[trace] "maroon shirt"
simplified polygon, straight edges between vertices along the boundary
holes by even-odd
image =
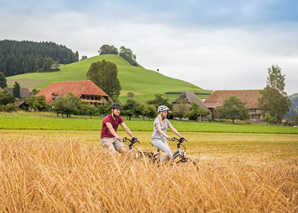
[[[106,116],[103,121],[102,125],[101,134],[101,138],[111,138],[115,137],[115,136],[111,134],[111,133],[106,125],[106,123],[111,123],[111,126],[112,124],[114,130],[117,132],[118,125],[124,122],[122,118],[123,117],[117,116],[115,120],[111,114],[110,114]]]

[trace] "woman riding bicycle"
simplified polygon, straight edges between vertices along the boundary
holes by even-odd
[[[166,134],[168,128],[169,128],[177,135],[182,138],[183,136],[172,126],[170,122],[167,118],[167,113],[169,109],[166,105],[162,105],[158,107],[158,115],[154,121],[154,129],[151,142],[153,146],[164,152],[160,160],[161,162],[165,161],[169,161],[172,157],[172,153],[166,139],[171,140],[171,137]]]

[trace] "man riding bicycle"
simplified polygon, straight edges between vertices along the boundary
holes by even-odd
[[[101,135],[101,140],[100,140],[103,147],[107,148],[111,153],[117,153],[115,152],[125,153],[127,152],[126,146],[122,143],[124,139],[117,134],[118,125],[120,124],[129,136],[130,135],[133,139],[138,140],[134,136],[130,129],[125,124],[123,119],[120,115],[120,114],[122,107],[119,103],[113,103],[111,106],[111,114],[107,115],[104,119],[102,124]]]
[[[163,151],[163,154],[160,160],[161,162],[165,160],[166,161],[170,160],[171,157],[172,159],[172,153],[166,139],[171,140],[171,137],[166,134],[167,130],[167,128],[169,128],[177,135],[182,138],[184,138],[171,124],[169,120],[167,118],[167,111],[170,109],[166,106],[162,105],[158,107],[158,115],[154,121],[154,131],[152,135],[152,139],[151,141],[152,145],[159,149]]]

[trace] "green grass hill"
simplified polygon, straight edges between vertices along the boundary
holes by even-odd
[[[121,94],[119,98],[121,102],[125,102],[127,98],[127,93],[130,92],[134,93],[134,98],[140,102],[144,102],[154,98],[154,94],[159,93],[167,97],[172,101],[180,95],[184,91],[193,91],[200,98],[208,97],[211,93],[211,91],[204,90],[197,86],[187,82],[180,80],[168,77],[159,73],[158,72],[146,69],[141,66],[136,67],[131,65],[121,57],[117,55],[103,55],[99,56],[95,56],[81,61],[59,67],[61,71],[40,73],[29,73],[7,77],[7,82],[10,88],[12,87],[16,81],[20,84],[22,88],[29,88],[31,91],[33,88],[42,89],[54,82],[87,80],[86,74],[90,66],[93,62],[105,60],[115,63],[118,69],[118,75],[122,88]]]

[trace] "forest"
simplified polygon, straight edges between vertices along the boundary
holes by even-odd
[[[59,64],[67,64],[75,62],[79,60],[79,56],[78,52],[74,52],[70,49],[63,45],[59,45],[53,42],[42,42],[24,41],[6,40],[2,40],[0,43],[0,72],[3,72],[6,77],[20,74],[32,72],[46,72],[50,71],[51,67],[54,63]]]

